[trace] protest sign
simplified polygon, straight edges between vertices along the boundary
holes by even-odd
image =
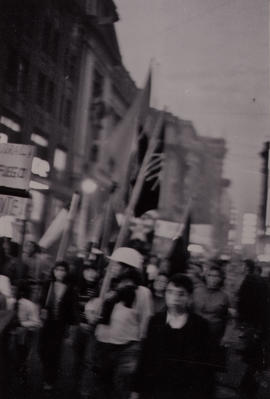
[[[34,147],[30,145],[17,144],[9,143],[0,143],[0,186],[14,188],[24,190],[28,190],[31,174],[32,161],[34,153]]]

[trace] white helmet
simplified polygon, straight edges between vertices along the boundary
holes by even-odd
[[[113,261],[120,262],[133,267],[140,269],[142,268],[143,260],[143,256],[136,250],[132,248],[124,247],[120,247],[113,251],[112,255],[108,258]]]

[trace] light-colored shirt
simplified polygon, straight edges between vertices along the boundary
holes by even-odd
[[[181,329],[186,323],[188,318],[188,314],[186,313],[178,315],[173,315],[169,313],[167,313],[166,323],[173,329]]]
[[[41,326],[41,322],[39,316],[39,312],[38,307],[36,304],[29,300],[25,298],[21,298],[18,303],[18,316],[21,326],[34,329],[34,328],[38,328]]]
[[[121,302],[117,303],[114,307],[111,316],[109,325],[99,324],[96,329],[96,339],[101,342],[121,345],[133,341],[139,341],[145,337],[149,320],[153,313],[153,304],[150,290],[144,286],[139,286],[136,291],[136,295],[135,302],[131,308],[127,307]]]

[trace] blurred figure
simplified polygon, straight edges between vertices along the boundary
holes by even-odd
[[[168,276],[164,273],[159,273],[155,280],[154,280],[152,293],[153,293],[154,313],[157,313],[165,309],[165,292],[168,281]]]
[[[96,343],[94,353],[92,371],[92,391],[90,397],[97,399],[121,398],[126,399],[130,391],[130,382],[136,367],[140,348],[140,341],[144,338],[146,331],[149,319],[152,314],[152,307],[151,294],[149,289],[140,285],[141,272],[143,259],[139,252],[131,248],[121,247],[114,251],[111,257],[112,284],[113,288],[107,294],[100,320],[96,329]],[[89,306],[86,304],[86,311],[89,315]]]
[[[69,282],[69,268],[66,262],[62,261],[56,263],[52,271],[52,280],[45,288],[42,296],[41,307],[41,315],[44,324],[41,332],[40,343],[40,355],[43,366],[44,378],[44,390],[51,390],[57,378],[61,354],[61,351],[68,327],[77,323],[77,298],[74,289]]]
[[[148,288],[152,291],[154,282],[159,272],[158,262],[158,258],[156,256],[152,255],[150,256],[145,268],[146,269],[147,283]]]
[[[7,307],[8,310],[12,310],[16,301],[14,297],[11,284],[9,278],[5,275],[0,275],[0,294],[2,294],[5,298],[5,300]]]
[[[209,322],[209,326],[212,338],[218,343],[220,343],[225,331],[227,320],[229,305],[228,295],[223,291],[224,279],[224,272],[217,266],[211,266],[208,270],[205,276],[206,280],[206,285],[197,287],[194,291],[194,312],[203,317]]]
[[[170,278],[166,290],[165,298],[166,306],[165,311],[156,314],[150,321],[146,339],[143,345],[141,357],[135,377],[134,386],[134,392],[131,396],[132,399],[138,398],[140,394],[147,395],[142,397],[161,399],[210,399],[213,389],[211,371],[208,366],[209,358],[209,334],[207,322],[199,316],[191,312],[192,293],[193,289],[192,282],[187,276],[178,273]]]
[[[6,310],[7,308],[7,303],[6,298],[1,292],[0,294],[0,311],[2,310]]]
[[[8,261],[10,250],[10,238],[6,237],[0,237],[0,274],[2,275],[6,275],[6,262]]]
[[[97,297],[99,293],[99,273],[92,263],[85,262],[83,268],[81,281],[78,288],[79,321],[78,329],[77,329],[74,348],[75,356],[74,369],[77,376],[76,381],[80,384],[80,380],[82,376],[83,368],[87,359],[85,359],[87,347],[92,344],[88,341],[93,339],[93,329],[88,323],[85,313],[85,306],[87,302]]]
[[[8,259],[6,263],[6,273],[10,280],[11,284],[14,288],[16,290],[18,286],[18,285],[22,284],[20,283],[27,278],[27,268],[25,264],[21,261],[19,257],[20,253],[20,246],[18,243],[10,241]]]
[[[247,365],[247,369],[241,383],[241,394],[243,398],[255,398],[258,385],[256,381],[256,373],[261,371],[265,368],[267,340],[267,336],[269,325],[269,291],[265,280],[259,275],[255,273],[255,262],[248,258],[243,264],[243,271],[245,276],[238,293],[238,305],[237,307],[240,327],[243,333],[242,337],[244,344],[243,355],[243,359]]]
[[[18,324],[15,331],[15,337],[17,361],[17,367],[20,379],[22,383],[26,383],[27,371],[27,359],[33,346],[34,342],[35,333],[41,326],[41,321],[39,315],[39,311],[38,306],[29,299],[30,297],[31,289],[29,283],[23,280],[18,286],[17,297],[17,302],[15,306],[16,311]]]
[[[199,263],[192,262],[190,261],[187,268],[186,273],[186,274],[192,281],[194,289],[194,291],[198,288],[204,287],[205,285],[203,269],[203,266]]]
[[[31,290],[31,300],[36,303],[40,303],[40,297],[44,284],[49,279],[51,271],[51,265],[44,253],[43,255],[41,249],[37,243],[33,241],[27,241],[24,246],[23,261],[26,265],[27,271],[27,278],[30,284]]]

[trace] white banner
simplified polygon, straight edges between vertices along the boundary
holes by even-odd
[[[171,239],[175,238],[179,233],[180,229],[180,227],[183,227],[183,225],[179,223],[163,220],[158,220],[156,221],[155,230],[155,235],[157,236],[166,238]]]
[[[27,209],[27,207],[29,199],[27,198],[23,198],[15,196],[11,196],[0,194],[0,216],[9,215],[9,216],[13,216],[20,219],[26,219]]]
[[[30,145],[15,144],[9,143],[0,143],[0,186],[8,187],[17,189],[28,190],[31,174],[32,161],[34,153],[34,147]]]

